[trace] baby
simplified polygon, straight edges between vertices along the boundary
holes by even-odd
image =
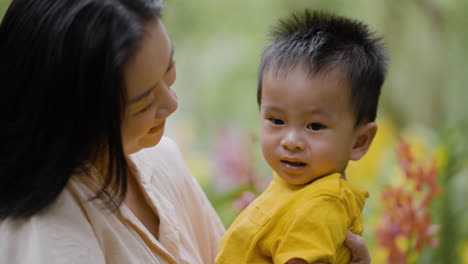
[[[349,160],[358,160],[366,154],[376,134],[377,128],[375,121],[380,90],[385,78],[387,60],[380,41],[363,23],[325,13],[306,10],[278,23],[272,31],[273,42],[265,48],[260,65],[257,97],[261,115],[261,146],[266,161],[275,172],[273,181],[265,191],[238,216],[223,238],[216,260],[216,264],[305,263],[319,262],[347,264],[350,260],[350,252],[343,244],[348,230],[361,235],[363,231],[363,222],[361,214],[368,192],[350,186],[346,178],[345,171]]]

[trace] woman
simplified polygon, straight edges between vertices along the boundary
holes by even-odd
[[[3,87],[3,100],[0,110],[6,133],[0,156],[0,253],[3,263],[212,263],[224,228],[197,182],[192,177],[174,143],[162,137],[166,119],[177,109],[177,98],[170,88],[176,77],[172,45],[160,20],[161,0],[13,0],[0,26],[0,77]],[[369,263],[367,251],[359,247],[363,242],[357,242],[357,257]]]

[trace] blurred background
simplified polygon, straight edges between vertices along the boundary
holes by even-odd
[[[387,78],[382,91],[378,118],[379,132],[369,152],[361,161],[349,165],[347,172],[350,182],[359,187],[368,189],[370,193],[364,212],[365,229],[364,236],[370,247],[374,263],[468,263],[468,138],[468,69],[467,65],[468,57],[468,0],[203,0],[193,1],[167,0],[163,21],[174,43],[177,69],[177,81],[173,87],[179,98],[179,108],[174,116],[166,133],[178,143],[194,175],[199,181],[227,227],[245,206],[261,193],[271,179],[272,173],[262,158],[259,145],[259,119],[256,101],[257,67],[262,49],[268,42],[267,33],[271,24],[293,12],[307,8],[325,10],[359,20],[367,24],[383,38],[391,58]],[[0,14],[4,13],[10,0],[0,0]]]

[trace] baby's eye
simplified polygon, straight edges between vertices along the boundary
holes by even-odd
[[[284,121],[279,119],[274,118],[270,118],[268,119],[272,124],[277,125],[283,125],[284,123]]]
[[[326,128],[326,126],[320,123],[311,123],[307,125],[307,127],[308,129],[316,131],[321,130]]]

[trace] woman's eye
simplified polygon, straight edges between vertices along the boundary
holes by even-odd
[[[270,118],[268,119],[272,124],[277,125],[283,125],[284,123],[284,121],[279,119],[274,118]]]
[[[138,112],[137,114],[141,114],[146,112],[150,110],[150,109],[156,104],[152,103],[146,107]]]
[[[318,123],[311,123],[308,125],[307,126],[308,129],[316,131],[321,130],[326,128],[326,126],[322,124]]]
[[[166,73],[170,72],[171,70],[175,69],[175,61],[173,60],[172,59],[171,63],[167,69]]]
[[[165,77],[165,80],[168,87],[170,90],[170,88],[174,83],[176,79],[176,71],[175,62],[173,61],[167,70]]]

